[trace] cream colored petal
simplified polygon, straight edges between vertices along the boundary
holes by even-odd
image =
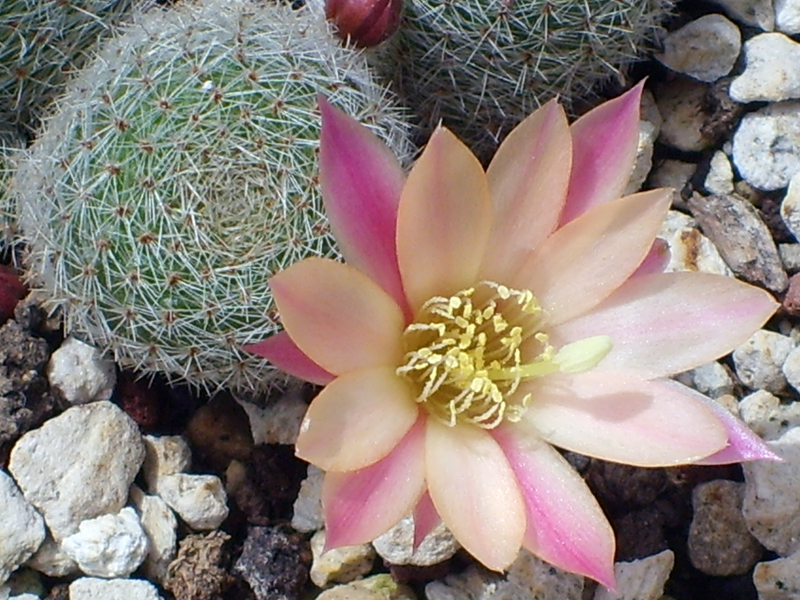
[[[525,508],[514,474],[499,445],[485,430],[469,425],[446,426],[429,418],[426,440],[426,469],[428,489],[437,512],[462,546],[488,568],[499,571],[506,569],[517,556],[525,530]]]
[[[418,417],[419,411],[407,383],[396,375],[393,368],[383,367],[351,372],[336,379],[324,389],[312,402],[304,418],[296,444],[296,455],[326,471],[352,471],[366,467],[387,456],[407,433]]]
[[[600,302],[622,284],[635,271],[649,251],[671,202],[671,190],[652,190],[596,206],[558,230],[550,236],[518,273],[512,285],[531,290],[539,300],[547,314],[548,321],[553,324],[561,323],[585,312]]]
[[[271,278],[269,283],[284,327],[293,341],[305,354],[326,371],[338,375],[360,368],[398,364],[402,357],[401,338],[405,325],[402,311],[390,296],[371,279],[353,267],[327,259],[309,258],[295,264]]]
[[[486,175],[476,157],[448,130],[440,128],[434,132],[427,146],[409,174],[401,196],[398,214],[397,249],[402,280],[412,311],[417,309],[432,296],[448,296],[474,284],[492,224],[492,211]]]
[[[570,177],[572,142],[569,125],[563,108],[553,99],[529,116],[508,135],[498,149],[487,171],[494,210],[493,229],[481,269],[481,279],[504,281],[522,265],[530,253],[555,229],[565,201]]]

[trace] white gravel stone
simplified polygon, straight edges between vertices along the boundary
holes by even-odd
[[[38,429],[27,432],[17,441],[10,455],[9,470],[16,480],[27,500],[40,511],[56,542],[76,532],[81,521],[105,514],[118,512],[125,504],[130,486],[144,459],[144,446],[137,425],[118,407],[110,402],[100,401],[70,408]]]
[[[55,541],[48,535],[45,540],[36,553],[30,558],[26,564],[27,566],[48,576],[58,578],[73,574],[79,571],[77,563],[71,558],[66,553],[63,549],[61,543]]]
[[[800,244],[796,243],[787,243],[783,244],[779,244],[778,247],[780,257],[786,271],[790,273],[795,273],[800,271]]]
[[[741,418],[757,435],[766,440],[776,440],[786,433],[789,429],[800,426],[800,402],[795,401],[785,404],[776,396],[765,390],[758,390],[741,399],[739,403],[739,413]]]
[[[104,579],[85,577],[76,580],[69,585],[69,600],[163,600],[154,585],[147,581],[127,579]]]
[[[47,374],[50,385],[59,391],[66,401],[74,405],[100,400],[110,400],[116,384],[116,372],[114,362],[103,357],[98,349],[69,336],[51,356],[47,370]]]
[[[334,583],[348,583],[367,574],[371,571],[376,554],[371,544],[363,544],[352,546],[346,546],[323,552],[325,544],[325,531],[321,530],[312,536],[310,543],[313,557],[310,573],[310,578],[315,585],[321,588],[327,587]]]
[[[746,65],[744,72],[733,80],[729,89],[729,94],[733,100],[744,103],[756,101],[783,101],[800,97],[800,45],[782,33],[765,33],[749,39],[744,46]]]
[[[778,30],[791,35],[800,33],[800,0],[775,0],[774,3],[776,26]]]
[[[640,190],[652,167],[652,159],[655,142],[659,134],[659,129],[655,124],[648,121],[642,120],[639,125],[639,134],[637,152],[632,173],[624,193],[626,195],[634,193]]]
[[[322,592],[315,600],[417,600],[413,590],[404,584],[395,582],[390,574],[382,573],[344,585],[337,586]]]
[[[737,21],[744,24],[758,27],[766,31],[772,31],[775,26],[775,12],[773,8],[772,0],[713,0],[715,4],[721,6],[725,11],[729,15]]]
[[[800,347],[795,347],[789,354],[783,364],[782,371],[788,382],[794,389],[800,391]]]
[[[268,444],[295,444],[303,418],[308,408],[308,404],[302,399],[302,386],[295,386],[289,390],[276,401],[263,408],[246,401],[237,399],[237,401],[247,413],[250,423],[253,440],[255,445]]]
[[[721,14],[711,14],[703,16],[668,34],[663,41],[663,52],[655,57],[661,62],[674,71],[685,74],[704,82],[712,82],[727,75],[733,67],[741,49],[741,34],[738,27]]]
[[[670,251],[670,259],[666,268],[665,272],[686,271],[693,272],[697,271],[728,276],[732,276],[732,272],[720,255],[713,243],[698,230],[696,221],[691,217],[677,211],[669,211],[658,236],[668,243]]]
[[[173,512],[163,499],[157,496],[147,495],[135,485],[131,489],[131,501],[138,512],[142,527],[147,535],[148,543],[148,553],[142,566],[143,572],[148,579],[163,582],[166,575],[168,566],[176,556],[177,536],[177,520]]]
[[[757,564],[753,574],[753,581],[757,591],[759,600],[797,600],[800,596],[800,552],[795,552],[791,556]]]
[[[800,240],[800,170],[790,180],[787,191],[781,204],[780,213],[783,221],[789,230],[790,230],[797,240]]]
[[[702,131],[706,118],[704,111],[705,97],[708,89],[707,85],[691,79],[685,78],[668,82],[658,86],[655,94],[658,107],[664,120],[660,132],[660,141],[669,146],[688,152],[700,152],[713,145],[713,141],[703,135]]]
[[[712,398],[718,398],[722,396],[733,394],[735,389],[735,383],[731,374],[727,368],[721,364],[715,361],[701,366],[684,373],[680,374],[677,378],[680,382]]]
[[[714,194],[728,194],[734,192],[734,185],[733,181],[734,177],[733,170],[730,161],[725,153],[717,150],[711,158],[709,171],[704,182],[704,186],[709,193]]]
[[[227,498],[222,482],[218,477],[210,475],[193,475],[179,473],[160,477],[155,491],[180,517],[187,525],[196,530],[212,530],[218,528],[228,515]]]
[[[746,487],[743,505],[743,513],[750,531],[762,545],[784,557],[800,549],[800,486],[786,483],[800,481],[800,428],[793,428],[776,441],[767,442],[771,449],[782,458],[783,462],[761,460],[743,463]]]
[[[413,550],[414,528],[413,518],[409,516],[403,519],[391,529],[374,540],[373,545],[378,554],[389,564],[400,565],[429,566],[442,562],[454,556],[461,546],[452,534],[444,525],[440,524],[430,532],[415,551]]]
[[[768,191],[787,187],[790,181],[800,170],[800,102],[784,102],[771,104],[764,108],[744,116],[733,138],[733,161],[741,176],[753,187]]]
[[[62,549],[76,562],[83,573],[90,576],[108,578],[118,578],[128,576],[140,566],[147,555],[148,545],[147,537],[133,508],[127,506],[117,513],[105,515],[81,522],[77,533],[67,537],[62,542]]]
[[[505,581],[497,574],[479,567],[472,566],[460,573],[448,575],[443,581],[433,581],[426,585],[425,592],[427,600],[495,600],[496,596],[506,585]]]
[[[292,527],[298,531],[306,533],[324,528],[324,519],[322,510],[321,493],[324,476],[324,472],[313,465],[309,465],[306,479],[302,482],[298,496],[293,505],[293,515],[291,523]]]
[[[665,550],[657,554],[641,559],[629,562],[616,562],[615,567],[615,573],[618,591],[613,592],[599,585],[593,600],[657,600],[663,596],[664,586],[672,570],[674,563],[674,553],[670,550]]]
[[[522,598],[535,598],[539,600],[581,600],[584,588],[584,578],[557,568],[539,559],[523,548],[519,556],[509,568],[506,582],[497,595],[492,596],[492,600],[518,600]]]
[[[794,347],[794,343],[791,338],[774,332],[762,329],[755,332],[748,341],[736,348],[733,353],[733,358],[737,375],[742,382],[751,389],[764,389],[774,393],[780,393],[785,389],[787,382],[782,370],[782,365]]]
[[[0,584],[6,581],[14,570],[33,555],[45,539],[45,528],[43,519],[30,503],[26,500],[13,480],[6,472],[0,470]]]
[[[186,440],[181,436],[147,436],[143,437],[146,453],[143,465],[143,476],[151,493],[156,489],[158,478],[167,475],[171,475],[187,471],[191,465],[191,450]]]

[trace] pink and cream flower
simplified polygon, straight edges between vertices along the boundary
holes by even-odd
[[[730,278],[700,273],[663,273],[665,253],[656,238],[672,193],[663,189],[622,196],[636,153],[641,85],[593,110],[570,126],[561,107],[552,101],[533,113],[506,138],[486,171],[468,149],[446,128],[437,129],[407,177],[390,151],[370,131],[324,101],[319,173],[327,212],[347,265],[327,259],[304,259],[269,280],[286,331],[249,348],[294,375],[326,386],[310,405],[296,444],[297,455],[326,471],[323,493],[328,548],[368,542],[413,512],[419,542],[441,519],[467,551],[492,570],[506,569],[522,546],[549,563],[613,587],[614,534],[591,492],[555,447],[610,461],[650,467],[695,463],[715,464],[775,457],[753,433],[710,399],[666,378],[722,356],[744,341],[772,315],[777,305],[767,292]]]

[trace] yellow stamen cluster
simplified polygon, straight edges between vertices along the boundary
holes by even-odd
[[[481,282],[478,286],[460,291],[451,297],[433,297],[422,306],[415,322],[404,331],[405,363],[396,370],[416,387],[416,401],[424,406],[431,415],[451,427],[460,422],[474,424],[487,429],[496,427],[505,420],[516,422],[522,417],[531,398],[531,393],[517,393],[521,382],[559,371],[578,372],[594,367],[610,350],[610,340],[603,335],[567,345],[559,352],[550,344],[548,335],[539,330],[543,320],[542,308],[531,291],[514,289],[492,282]]]

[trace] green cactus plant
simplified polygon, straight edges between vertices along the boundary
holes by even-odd
[[[263,340],[279,328],[267,281],[270,275],[304,256],[336,254],[318,191],[316,158],[319,138],[318,93],[370,126],[401,155],[408,155],[407,127],[385,88],[376,84],[361,53],[336,43],[322,14],[308,7],[296,11],[284,5],[235,0],[208,0],[145,13],[121,37],[111,40],[57,103],[61,110],[46,122],[43,132],[18,170],[11,187],[20,207],[20,223],[29,241],[31,279],[41,281],[55,305],[63,309],[66,331],[110,351],[121,365],[206,387],[254,390],[264,388],[277,373],[263,359],[239,351],[241,345]]]
[[[63,90],[70,73],[84,64],[91,48],[99,38],[110,33],[140,0],[1,0],[0,5],[0,122],[7,123],[29,133],[36,126],[36,122],[51,101]]]
[[[612,75],[619,75],[625,66],[640,57],[642,49],[660,32],[660,23],[675,0],[408,0],[399,31],[377,56],[376,63],[386,77],[392,79],[399,95],[407,105],[415,110],[424,137],[440,121],[453,130],[484,159],[488,159],[504,135],[535,108],[558,94],[566,105],[574,98],[589,99],[594,85]]]

